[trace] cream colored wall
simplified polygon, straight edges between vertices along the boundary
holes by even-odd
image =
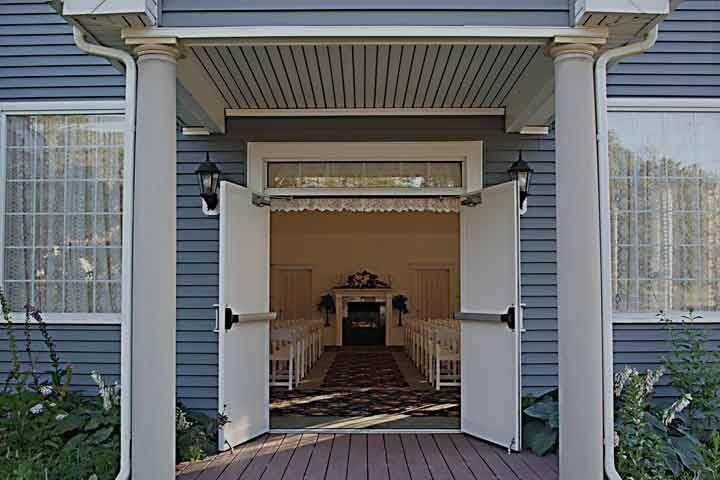
[[[410,316],[414,313],[414,267],[431,266],[450,267],[452,272],[451,301],[453,311],[457,311],[459,298],[459,215],[450,213],[344,213],[298,212],[294,213],[272,213],[271,218],[271,281],[274,290],[271,298],[271,307],[277,296],[278,283],[272,281],[278,267],[301,266],[312,268],[312,302],[317,304],[321,295],[328,292],[349,274],[365,269],[377,274],[384,280],[391,279],[393,288],[409,296]],[[402,345],[402,331],[397,325],[396,315],[393,311],[389,344]],[[332,327],[326,328],[325,337],[327,344],[334,344],[335,332],[334,321],[331,317]]]

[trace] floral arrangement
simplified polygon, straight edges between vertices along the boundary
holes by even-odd
[[[338,288],[374,289],[391,288],[391,285],[387,282],[380,280],[377,275],[366,270],[357,272],[348,276],[344,285],[339,286]]]

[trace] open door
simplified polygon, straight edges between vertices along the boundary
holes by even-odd
[[[267,431],[269,427],[269,321],[274,315],[269,312],[269,208],[254,206],[252,192],[246,188],[227,182],[220,182],[220,239],[218,329],[219,345],[219,409],[225,411],[230,421],[219,433],[219,449],[223,450],[247,441]]]
[[[513,450],[519,450],[521,446],[520,377],[520,334],[522,327],[522,315],[519,298],[519,219],[517,182],[513,181],[482,189],[480,205],[461,207],[461,312],[457,316],[461,323],[461,430],[466,433]]]

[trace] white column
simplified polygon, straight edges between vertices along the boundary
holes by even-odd
[[[554,59],[557,192],[558,310],[559,390],[560,436],[559,444],[560,478],[564,480],[600,480],[603,476],[603,458],[601,290],[598,182],[593,67],[596,48],[585,44],[554,44],[549,51]]]
[[[132,478],[140,480],[154,479],[167,480],[174,479],[175,449],[175,360],[176,226],[176,69],[177,48],[167,45],[140,45],[135,51],[138,57],[137,115],[133,223],[133,291],[132,295],[133,323],[132,347],[133,351],[132,378],[132,447],[131,462]]]

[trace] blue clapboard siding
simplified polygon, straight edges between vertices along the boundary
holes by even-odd
[[[124,76],[105,59],[87,55],[75,47],[72,34],[72,27],[44,0],[32,0],[23,2],[12,0],[0,0],[0,101],[85,100],[122,100],[124,96]]]
[[[0,102],[24,101],[116,100],[124,98],[124,76],[105,60],[84,54],[74,46],[71,27],[43,0],[26,1],[0,0]],[[70,363],[73,367],[73,385],[88,393],[95,393],[95,386],[88,374],[96,369],[113,381],[118,380],[120,371],[120,327],[116,325],[50,325],[49,330],[56,343],[63,364]],[[3,384],[10,367],[10,356],[6,324],[0,326],[0,380]],[[38,330],[32,327],[32,351],[38,355],[40,372],[50,368],[49,360]],[[20,343],[21,359],[26,359],[23,327],[15,326],[14,331]]]
[[[652,49],[644,54],[627,58],[611,70],[608,80],[609,96],[711,97],[720,97],[720,0],[693,0],[684,2],[661,25],[658,41]]]
[[[569,26],[569,0],[261,0],[205,0],[201,2],[193,0],[163,0],[162,6],[161,26],[245,26],[270,25],[489,25],[512,26]]]
[[[651,324],[616,324],[614,328],[614,362],[615,370],[618,371],[627,366],[635,368],[642,372],[662,366],[665,358],[670,358],[672,350],[671,335],[667,325]],[[720,324],[700,324],[692,325],[692,329],[701,329],[706,331],[707,337],[706,349],[717,350],[720,346]],[[654,394],[655,399],[659,401],[669,401],[675,393],[674,389],[669,386],[670,379],[667,375],[662,378],[657,387]]]
[[[465,118],[348,118],[236,119],[228,121],[228,135],[215,137],[178,137],[178,357],[178,398],[189,407],[212,412],[217,406],[217,347],[212,306],[218,299],[218,220],[201,214],[196,183],[193,171],[209,151],[211,157],[232,180],[244,183],[245,141],[397,141],[482,140],[486,142],[486,183],[491,184],[507,180],[506,170],[521,148],[535,170],[529,212],[521,220],[522,258],[522,295],[526,305],[526,329],[523,344],[523,381],[526,393],[543,391],[557,385],[557,363],[555,200],[554,143],[552,137],[533,137],[504,134],[502,119],[493,117]]]
[[[90,377],[91,371],[98,371],[111,382],[119,381],[120,369],[120,327],[107,325],[50,325],[48,331],[60,356],[62,366],[71,365],[73,370],[72,383],[74,387],[91,395],[97,392],[96,386]],[[35,325],[30,328],[31,347],[33,355],[37,357],[37,370],[41,373],[47,372],[52,368],[47,350],[40,331]],[[10,343],[8,337],[7,324],[2,324],[0,330],[0,390],[4,385],[11,367]],[[21,319],[15,319],[20,322],[12,327],[15,336],[19,359],[27,366],[25,329]]]

